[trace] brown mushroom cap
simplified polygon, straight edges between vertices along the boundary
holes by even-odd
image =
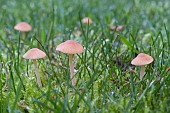
[[[32,28],[28,23],[24,22],[22,22],[18,23],[17,25],[15,25],[14,29],[16,29],[16,30],[24,32],[32,30]]]
[[[144,53],[139,53],[141,54],[138,54],[136,58],[134,58],[131,62],[132,65],[135,65],[140,66],[150,64],[152,61],[153,63],[153,58],[150,56]]]
[[[44,52],[37,48],[33,48],[31,49],[24,54],[23,57],[23,58],[28,59],[37,59],[44,58],[46,55]]]
[[[60,44],[56,47],[56,51],[58,51],[68,54],[73,54],[82,53],[84,50],[83,46],[76,42],[72,40],[68,40]]]

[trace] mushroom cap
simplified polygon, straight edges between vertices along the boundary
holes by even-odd
[[[24,22],[19,22],[21,23],[16,24],[14,28],[16,30],[24,32],[32,30],[32,28],[28,23]]]
[[[116,26],[109,25],[110,30],[115,30],[115,28],[117,32],[122,31],[122,30],[125,25],[123,24],[116,27]]]
[[[138,54],[136,58],[134,58],[131,62],[132,65],[135,65],[140,66],[150,64],[152,61],[153,63],[153,58],[150,56],[144,53],[139,53],[141,54]]]
[[[82,53],[84,50],[83,46],[80,44],[72,40],[68,40],[60,44],[56,47],[56,51],[58,51],[68,54],[73,54]]]
[[[124,26],[125,25],[119,25],[116,30],[117,31],[122,31],[122,30]]]
[[[44,58],[46,55],[44,52],[37,48],[33,48],[29,50],[23,55],[23,58],[28,59],[37,59]]]
[[[86,17],[82,19],[82,23],[87,24],[89,23],[90,25],[92,22],[92,20],[88,17]]]

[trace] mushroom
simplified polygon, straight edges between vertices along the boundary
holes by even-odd
[[[138,54],[136,58],[134,58],[131,62],[132,65],[141,66],[140,75],[140,79],[141,81],[144,75],[145,69],[145,65],[150,64],[152,61],[153,63],[153,58],[150,56],[144,53],[139,53],[141,54]]]
[[[14,29],[22,32],[22,36],[24,40],[26,36],[26,34],[25,32],[32,30],[32,28],[28,23],[24,22],[19,22],[21,23],[16,24],[14,28]]]
[[[122,30],[124,26],[125,25],[119,25],[116,29],[117,32],[122,31]]]
[[[83,46],[76,42],[72,40],[68,40],[60,44],[56,47],[56,51],[59,51],[65,53],[69,55],[69,59],[70,71],[70,77],[72,81],[72,85],[75,86],[76,84],[76,79],[74,75],[74,67],[72,62],[73,58],[72,60],[72,54],[75,54],[82,53],[84,50]]]
[[[109,25],[111,26],[109,26],[110,30],[116,30],[117,32],[122,31],[122,30],[125,25],[123,24],[124,25],[120,25],[116,27],[116,26]]]
[[[42,85],[39,72],[38,70],[37,61],[35,60],[42,58],[44,58],[46,55],[44,52],[37,48],[33,48],[28,51],[23,55],[23,58],[28,59],[34,60],[33,61],[34,67],[36,76],[37,78],[37,82],[39,87],[42,87]]]
[[[86,17],[82,19],[82,23],[86,24],[90,24],[94,22],[88,17]]]

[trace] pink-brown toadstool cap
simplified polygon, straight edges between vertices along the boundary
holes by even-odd
[[[138,54],[136,58],[134,58],[131,62],[132,65],[135,65],[140,66],[150,64],[152,61],[153,63],[153,58],[150,56],[144,53],[139,53],[141,54]]]
[[[32,30],[32,28],[28,23],[24,22],[22,22],[18,23],[17,25],[15,25],[14,29],[20,31],[24,32]]]
[[[89,23],[90,25],[92,22],[92,20],[88,17],[86,17],[82,19],[82,23],[87,24]]]
[[[83,46],[80,44],[72,40],[68,40],[60,44],[56,47],[56,51],[58,51],[68,54],[73,54],[82,53],[84,50]]]
[[[46,55],[44,52],[37,48],[33,48],[31,49],[24,54],[23,57],[23,58],[28,59],[37,59],[44,58]]]

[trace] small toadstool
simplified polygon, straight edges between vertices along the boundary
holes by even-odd
[[[26,36],[25,32],[32,30],[32,28],[28,23],[24,22],[19,22],[21,23],[16,24],[14,28],[14,29],[22,32],[22,36],[24,40]]]
[[[138,54],[136,58],[134,58],[131,62],[132,65],[141,66],[140,75],[140,79],[141,81],[144,75],[145,69],[145,65],[149,64],[153,62],[153,58],[150,56],[144,53],[139,53],[141,54]]]
[[[116,32],[118,32],[122,31],[122,30],[125,25],[123,24],[124,25],[120,25],[116,27],[116,26],[109,25],[111,26],[109,26],[110,30],[114,30],[112,31],[116,30]]]
[[[73,58],[72,60],[72,54],[75,54],[82,53],[84,50],[83,46],[76,42],[72,40],[68,40],[60,44],[56,47],[56,51],[59,51],[65,53],[69,55],[69,59],[70,71],[70,77],[72,81],[72,85],[75,86],[76,84],[76,79],[74,75],[74,67],[72,62]]]
[[[88,17],[86,17],[82,19],[82,23],[86,24],[90,24],[94,22]]]
[[[39,87],[42,87],[42,85],[39,72],[38,69],[37,63],[36,60],[42,58],[44,58],[46,55],[44,52],[37,48],[33,48],[31,49],[24,54],[23,57],[23,58],[28,59],[34,60],[33,61],[34,67],[36,76],[37,78],[37,82]]]

